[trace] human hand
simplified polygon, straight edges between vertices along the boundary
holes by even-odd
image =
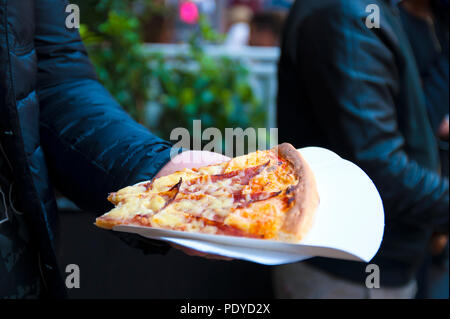
[[[438,131],[438,136],[443,139],[445,140],[449,140],[449,117],[447,116],[441,123],[439,128]]]
[[[441,254],[444,250],[447,244],[449,239],[448,234],[444,234],[434,233],[430,241],[430,245],[431,253],[434,256]]]
[[[158,173],[155,177],[156,178],[171,174],[177,171],[183,170],[185,168],[196,168],[211,165],[222,163],[230,160],[230,158],[217,153],[210,152],[204,151],[186,151],[179,154],[169,161]],[[182,251],[186,254],[190,256],[196,256],[205,258],[209,259],[224,260],[232,260],[231,258],[215,255],[210,254],[202,252],[175,244],[171,243],[170,245],[174,248],[178,249]]]

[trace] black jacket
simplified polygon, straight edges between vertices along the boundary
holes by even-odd
[[[297,147],[320,146],[333,150],[341,156],[358,164],[372,178],[380,193],[384,204],[386,225],[383,242],[379,252],[372,262],[380,266],[382,285],[399,285],[408,282],[413,276],[426,250],[430,234],[435,230],[448,231],[449,205],[449,180],[440,176],[440,163],[436,141],[427,112],[424,92],[420,82],[420,76],[407,37],[403,31],[395,1],[371,0],[299,0],[294,4],[285,29],[279,68],[278,123],[280,140],[290,142]],[[363,283],[367,274],[363,263],[328,260],[317,258],[311,262],[335,274]],[[380,7],[381,27],[369,29],[365,24],[369,13],[365,10],[370,3]]]
[[[400,12],[404,28],[412,48],[421,78],[426,100],[429,115],[433,130],[437,132],[445,116],[449,114],[449,86],[450,82],[449,57],[449,11],[442,8],[438,2],[432,7],[435,18],[435,22],[432,26],[426,20],[416,17],[401,7]],[[442,171],[444,176],[449,176],[449,160],[448,156],[449,152],[449,142],[438,137],[438,144],[440,148]]]
[[[127,185],[152,178],[170,158],[170,144],[158,138],[134,121],[127,115],[98,81],[76,29],[67,29],[65,24],[66,16],[65,10],[68,0],[0,0],[0,140],[13,167],[14,193],[18,194],[15,205],[17,209],[25,213],[32,227],[33,237],[39,252],[44,280],[52,296],[64,296],[64,290],[55,255],[57,243],[57,212],[52,184],[82,208],[101,214],[110,207],[106,200],[108,193]]]

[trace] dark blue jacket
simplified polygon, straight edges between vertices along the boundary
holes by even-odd
[[[25,212],[32,228],[33,237],[39,252],[44,280],[52,296],[64,296],[64,290],[56,260],[57,211],[53,189],[53,185],[83,209],[99,213],[105,212],[109,207],[106,198],[108,193],[139,181],[151,179],[169,159],[170,144],[155,136],[128,116],[98,81],[76,29],[67,29],[65,24],[66,16],[65,10],[68,0],[0,0],[0,140],[13,167],[14,190],[17,209]]]

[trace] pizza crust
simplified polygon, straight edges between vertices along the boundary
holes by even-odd
[[[110,218],[97,218],[95,222],[95,225],[99,227],[104,229],[111,230],[116,226],[124,224],[119,220],[115,220]]]
[[[294,194],[294,204],[292,208],[286,212],[284,221],[278,237],[282,241],[297,242],[304,238],[311,228],[313,224],[316,211],[320,201],[314,174],[308,164],[297,150],[290,143],[284,143],[274,148],[278,155],[287,161],[293,166],[294,172],[299,180],[299,184],[295,187]]]

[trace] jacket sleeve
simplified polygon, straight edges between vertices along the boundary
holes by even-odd
[[[36,17],[35,45],[38,58],[38,96],[40,100],[40,124],[41,142],[44,149],[52,181],[61,192],[83,209],[99,213],[105,212],[110,206],[106,199],[108,193],[143,180],[151,179],[170,159],[171,145],[151,133],[128,116],[98,81],[80,38],[77,30],[67,29],[65,23],[66,16],[65,9],[68,2],[61,0],[37,0],[35,5]]]
[[[378,189],[383,200],[387,220],[398,220],[419,226],[448,231],[449,205],[449,190],[448,179],[443,178],[435,172],[420,165],[407,155],[404,138],[399,129],[394,97],[399,90],[400,79],[391,44],[392,32],[387,25],[379,29],[370,29],[366,27],[364,17],[354,14],[354,10],[337,10],[333,7],[313,14],[299,26],[297,44],[295,54],[301,74],[301,81],[307,85],[308,98],[322,128],[331,144],[343,156],[354,161],[371,177]]]

